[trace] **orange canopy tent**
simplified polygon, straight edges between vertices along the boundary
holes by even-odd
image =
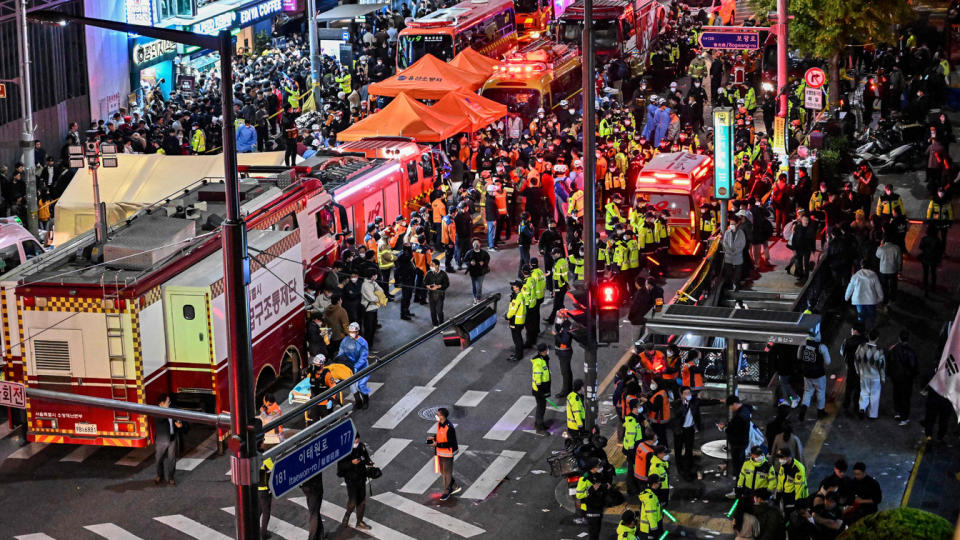
[[[404,93],[400,93],[382,110],[354,124],[337,135],[338,141],[354,141],[365,137],[388,136],[406,136],[420,142],[439,142],[459,133],[470,129],[470,122],[467,117],[449,115],[439,111],[435,111]]]
[[[470,120],[470,131],[478,131],[506,115],[508,110],[506,106],[474,93],[461,90],[457,90],[449,93],[438,101],[430,108],[432,111],[455,117],[465,117]]]
[[[487,77],[473,71],[464,71],[439,59],[432,55],[427,54],[408,68],[394,76],[377,83],[370,84],[368,89],[369,95],[385,96],[389,97],[396,96],[402,92],[415,99],[437,100],[443,97],[448,92],[459,89],[478,90]]]
[[[450,65],[462,70],[477,73],[483,76],[484,80],[491,76],[496,65],[500,64],[499,60],[484,55],[471,47],[466,47],[449,62]]]

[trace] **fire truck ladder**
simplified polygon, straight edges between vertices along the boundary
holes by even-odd
[[[113,400],[128,401],[127,382],[127,365],[125,353],[125,343],[119,297],[119,284],[115,275],[115,285],[109,289],[102,283],[104,310],[106,329],[111,395]],[[114,410],[115,421],[130,421],[130,413]]]

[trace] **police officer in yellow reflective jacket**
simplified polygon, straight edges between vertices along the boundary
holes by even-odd
[[[623,220],[620,213],[619,206],[622,202],[622,198],[619,193],[615,193],[612,198],[612,200],[605,205],[605,228],[608,234],[613,231],[617,223],[623,222]]]
[[[566,410],[567,430],[569,438],[576,441],[581,438],[584,425],[585,411],[583,403],[583,390],[584,384],[582,379],[577,379],[573,381],[571,392],[567,395],[566,402]]]
[[[585,274],[584,263],[584,254],[582,246],[577,256],[571,253],[568,257],[573,266],[574,274],[574,279],[583,283]]]
[[[269,480],[274,464],[272,458],[265,458],[261,463],[259,470],[258,487],[258,495],[260,515],[260,527],[261,531],[267,531],[267,527],[271,516],[272,502],[273,497],[269,489]],[[262,434],[258,440],[258,450],[262,453],[264,450]]]
[[[639,497],[641,509],[638,524],[638,531],[649,538],[658,538],[660,533],[662,517],[662,512],[660,503],[655,491],[660,488],[661,478],[657,475],[653,474],[649,476],[647,489],[642,492]]]
[[[789,449],[780,449],[776,455],[780,466],[777,476],[776,493],[778,499],[782,501],[785,511],[793,509],[797,501],[808,496],[807,480],[805,466],[793,458]]]
[[[715,209],[709,202],[703,202],[700,207],[701,214],[700,219],[700,239],[705,241],[711,236],[717,228],[717,218]]]
[[[527,296],[520,291],[523,284],[519,281],[511,282],[512,294],[506,315],[505,316],[509,324],[514,345],[514,355],[510,360],[519,361],[523,353],[523,337],[522,332],[526,322],[527,306]]]
[[[590,458],[586,465],[587,471],[581,475],[576,488],[576,497],[578,509],[586,519],[588,527],[588,538],[592,540],[599,540],[604,509],[605,492],[610,486],[605,483],[601,483],[599,479],[603,466],[602,462],[597,458]]]
[[[765,458],[763,450],[760,446],[752,446],[750,453],[750,459],[744,462],[738,477],[736,493],[737,497],[750,497],[754,491],[761,489],[766,489],[772,492],[776,490],[777,482],[777,472],[770,461]]]
[[[638,442],[642,439],[642,430],[639,400],[635,398],[629,400],[628,406],[630,412],[625,416],[623,421],[624,433],[622,443],[622,451],[626,457],[627,470],[626,477],[626,486],[628,495],[636,495],[639,491],[639,487],[638,482],[634,475],[635,454]]]
[[[617,528],[617,540],[637,540],[636,532],[637,530],[637,523],[636,514],[631,510],[627,510],[622,513],[620,521]]]
[[[548,344],[541,343],[537,345],[537,354],[531,358],[532,376],[532,392],[536,402],[535,429],[539,432],[546,432],[547,430],[544,420],[544,415],[546,407],[546,399],[550,393],[550,386],[551,376],[549,366]]]
[[[669,499],[669,483],[668,479],[669,459],[669,453],[666,445],[658,444],[654,449],[653,455],[650,458],[650,475],[659,477],[660,481],[660,487],[654,489],[661,505],[665,505]]]

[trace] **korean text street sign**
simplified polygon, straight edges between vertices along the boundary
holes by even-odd
[[[820,88],[826,81],[826,77],[824,71],[819,68],[810,68],[805,72],[804,79],[807,86],[811,88]]]
[[[26,394],[24,385],[19,383],[12,382],[0,381],[0,406],[5,406],[18,408],[22,409],[26,407]]]
[[[774,133],[772,146],[774,153],[781,155],[786,154],[786,140],[785,136],[786,120],[783,116],[778,116],[774,118]]]
[[[739,50],[758,50],[760,47],[760,40],[759,31],[755,29],[748,29],[741,27],[704,27],[703,31],[699,38],[699,42],[702,47],[712,49]]]
[[[352,420],[348,419],[319,435],[290,453],[277,460],[274,466],[269,479],[269,485],[274,497],[280,497],[312,478],[347,455],[351,452],[356,431]]]
[[[714,123],[715,173],[714,177],[715,189],[715,199],[732,199],[733,179],[733,126],[734,118],[733,109],[726,107],[717,107],[713,113]]]
[[[808,109],[820,110],[823,109],[823,91],[819,88],[811,88],[809,87],[804,89],[804,107]]]

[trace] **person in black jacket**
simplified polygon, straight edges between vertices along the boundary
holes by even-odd
[[[463,259],[470,247],[470,239],[472,234],[473,228],[472,214],[464,203],[460,203],[460,207],[454,218],[455,234],[455,258],[458,266],[458,270],[463,270],[464,263]]]
[[[343,478],[347,488],[348,500],[346,511],[341,524],[344,528],[348,527],[351,513],[355,510],[357,515],[356,528],[360,530],[369,530],[370,526],[363,521],[366,495],[367,467],[372,467],[374,464],[365,445],[360,442],[360,434],[356,433],[352,451],[337,463],[337,476]]]
[[[572,350],[572,342],[573,338],[571,332],[572,322],[567,316],[565,312],[559,312],[554,326],[555,342],[555,350],[558,359],[562,381],[561,391],[554,395],[557,398],[564,398],[571,392],[572,378],[572,372],[571,363],[573,351]]]
[[[728,453],[730,458],[728,470],[731,477],[736,478],[742,466],[749,443],[750,425],[752,413],[751,407],[743,405],[739,397],[735,395],[731,395],[726,398],[726,403],[732,415],[731,419],[728,424],[718,422],[717,427],[726,432]]]
[[[306,338],[309,356],[313,357],[319,354],[327,355],[327,344],[324,338],[322,313],[309,313],[308,320]]]
[[[635,326],[640,326],[638,338],[643,334],[643,326],[646,321],[645,316],[654,305],[655,307],[657,299],[663,300],[664,290],[656,284],[656,280],[652,277],[648,277],[645,281],[643,286],[639,286],[632,299],[631,304],[627,319]]]
[[[156,485],[165,480],[170,486],[175,485],[174,475],[176,468],[177,455],[182,435],[188,428],[184,422],[167,418],[156,418],[154,431],[155,441],[155,459],[157,463],[157,475],[154,481]],[[164,393],[159,396],[157,404],[161,407],[168,408],[171,404],[171,398],[169,394]]]
[[[395,283],[401,290],[400,315],[401,319],[410,321],[414,314],[410,312],[410,304],[413,297],[416,274],[416,269],[413,262],[413,253],[411,245],[404,245],[400,254],[397,258],[395,264]]]
[[[351,322],[360,322],[362,311],[361,302],[361,289],[362,283],[359,278],[360,275],[356,269],[352,269],[348,280],[344,283],[342,297],[342,307],[346,310]]]
[[[445,291],[449,286],[449,279],[445,271],[440,268],[440,259],[434,259],[424,279],[424,285],[428,292],[428,297],[431,319],[433,325],[438,326],[443,323],[445,319],[443,310],[444,306]]]
[[[467,252],[463,259],[464,264],[467,266],[467,272],[470,276],[474,303],[479,303],[483,296],[482,291],[484,277],[489,271],[490,256],[486,251],[482,249],[479,239],[474,239],[472,245],[472,250]]]
[[[675,453],[679,459],[678,465],[681,475],[689,479],[693,476],[694,464],[693,449],[695,433],[702,430],[702,424],[699,397],[693,393],[690,387],[684,385],[680,390],[680,396],[676,404],[676,414],[673,427],[674,431]]]

